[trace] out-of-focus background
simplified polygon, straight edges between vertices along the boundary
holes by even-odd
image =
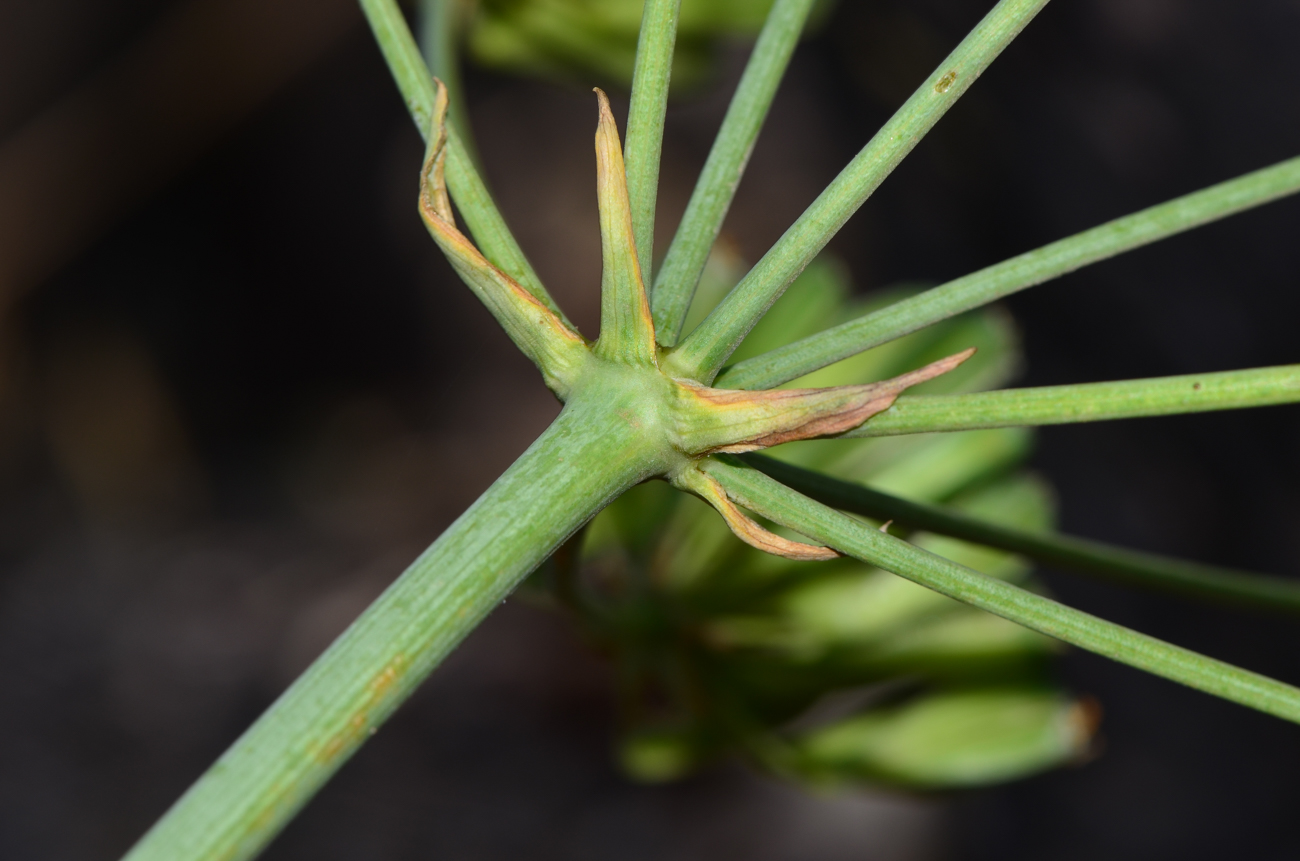
[[[420,143],[352,0],[0,0],[0,858],[116,858],[328,642],[544,428],[558,406],[441,259],[414,213]],[[270,859],[554,858],[997,859],[1296,857],[1293,812],[1300,729],[1075,651],[1063,659],[1063,677],[1104,706],[1103,749],[1094,762],[999,789],[934,798],[876,794],[812,795],[727,764],[667,788],[630,785],[613,767],[606,671],[559,617],[513,601],[501,608],[347,767],[265,856]],[[1039,17],[832,243],[863,291],[910,279],[944,280],[1152,203],[1300,153],[1300,6],[1291,0],[1061,0]],[[1300,201],[1291,199],[1037,288],[1006,303],[1025,331],[1028,384],[1066,383],[1300,362]],[[1064,530],[1132,546],[1282,574],[1300,575],[1300,411],[1298,407],[1044,430],[1034,462],[1060,489]],[[842,0],[824,27],[798,50],[726,227],[730,242],[755,260],[990,5],[968,0]],[[594,101],[588,90],[469,68],[465,84],[487,176],[509,221],[548,286],[589,336],[596,332],[600,272],[592,144]],[[1300,683],[1296,622],[1130,592],[1047,571],[1043,577],[1065,602],[1264,673]],[[726,42],[711,77],[669,108],[658,236],[669,239],[748,50]]]

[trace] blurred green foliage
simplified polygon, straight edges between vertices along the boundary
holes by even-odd
[[[628,87],[631,83],[643,4],[642,0],[479,0],[466,10],[468,54],[477,62],[496,69],[566,80],[595,78],[603,83]],[[672,76],[673,85],[689,87],[708,79],[716,49],[720,39],[755,37],[762,27],[773,0],[681,0]],[[822,0],[815,9],[810,24],[823,20],[832,0]]]
[[[738,541],[708,505],[655,480],[632,490],[600,514],[581,537],[532,581],[572,610],[595,646],[613,659],[622,728],[619,760],[631,777],[651,781],[678,778],[717,756],[737,751],[772,772],[818,783],[866,782],[922,789],[966,787],[1014,779],[1081,758],[1096,724],[1092,709],[1052,682],[1050,659],[1059,646],[1046,637],[856,561],[798,562],[761,553]],[[1021,466],[1033,440],[1028,430],[1006,429],[971,433],[801,442],[776,448],[774,456],[919,501],[945,504],[987,520],[1029,529],[1050,529],[1054,520],[1051,488]],[[885,379],[972,345],[980,349],[974,360],[916,390],[936,393],[979,390],[1005,384],[1020,362],[1016,331],[1005,313],[992,309],[970,313],[838,363],[790,385],[829,386]],[[735,353],[738,360],[820,330],[897,298],[901,290],[853,301],[843,268],[825,255],[807,269]],[[907,536],[916,545],[982,572],[1032,587],[1029,563],[1011,554],[930,533]],[[712,257],[687,326],[693,325],[733,285],[744,269],[725,252]]]

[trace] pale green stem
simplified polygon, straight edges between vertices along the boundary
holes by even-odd
[[[665,368],[675,375],[710,383],[720,368],[766,310],[985,69],[1046,4],[1048,0],[1001,0],[880,130],[747,275],[692,333],[667,356]]]
[[[1112,382],[1014,389],[958,395],[903,396],[893,406],[841,437],[873,437],[918,433],[1061,424],[1225,410],[1300,402],[1300,364],[1256,369]]]
[[[923,550],[795,492],[757,470],[732,461],[713,460],[703,466],[740,505],[862,561],[891,572],[950,597],[1081,648],[1211,694],[1295,722],[1300,722],[1300,689],[1125,628],[967,568]]]
[[[609,404],[629,396],[608,392],[585,409],[570,405],[534,445],[368,609],[187,792],[127,855],[128,861],[235,861],[256,856],[335,772],[468,633],[509,594],[515,585],[611,499],[662,467]]]
[[[1007,550],[1059,568],[1092,574],[1117,583],[1221,603],[1225,601],[1248,607],[1293,613],[1300,612],[1300,580],[1222,568],[1111,546],[1103,543],[1057,534],[1025,531],[971,517],[956,510],[906,500],[767,457],[750,454],[741,459],[781,483],[824,504],[845,511]]]
[[[467,112],[467,100],[464,93],[458,47],[459,15],[459,0],[421,0],[418,27],[420,36],[419,45],[433,76],[439,78],[447,88],[449,96],[448,121],[457,131],[468,154],[476,165],[480,164],[473,138],[472,126],[467,115],[460,121],[461,114]]]
[[[652,281],[654,227],[664,124],[676,36],[680,0],[645,0],[636,56],[628,120],[626,126],[624,155],[635,242],[642,275],[646,284]]]
[[[735,364],[718,375],[717,385],[730,388],[759,389],[774,387],[845,358],[1008,295],[1116,255],[1300,191],[1300,158],[1294,158],[1115,220],[975,272],[807,338]]]
[[[526,258],[495,204],[455,126],[448,128],[449,136],[445,168],[446,181],[452,198],[482,254],[572,327],[571,323],[549,294]],[[395,0],[359,0],[362,8],[420,135],[428,142],[435,94],[431,76],[408,25]]]
[[[776,0],[771,8],[677,230],[655,278],[651,299],[659,344],[668,347],[675,346],[709,254],[724,221],[774,97],[815,0]]]

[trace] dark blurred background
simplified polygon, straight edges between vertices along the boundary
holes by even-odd
[[[420,143],[351,0],[0,0],[0,858],[115,859],[328,642],[544,428],[558,406],[441,259],[414,213]],[[1103,750],[1090,764],[998,789],[938,798],[861,794],[819,797],[727,765],[673,787],[635,787],[613,769],[605,671],[557,616],[512,601],[490,619],[282,836],[266,858],[993,859],[1300,858],[1293,821],[1300,729],[1076,651],[1063,660],[1064,677],[1104,705]],[[1124,213],[1300,153],[1300,6],[1293,0],[1060,0],[1039,17],[832,243],[863,291],[906,279],[945,280]],[[1006,302],[1024,329],[1031,386],[1300,362],[1300,201],[1290,199],[1042,286]],[[1288,575],[1300,574],[1300,407],[1043,430],[1034,461],[1059,488],[1066,531],[1157,551]],[[827,26],[798,50],[726,229],[743,254],[755,260],[990,5],[966,0],[842,0]],[[469,70],[466,86],[488,178],[538,272],[588,335],[596,334],[599,270],[590,91]],[[1300,682],[1294,621],[1190,604],[1045,572],[1053,591],[1067,603],[1286,681]],[[675,101],[669,113],[658,237],[669,239],[747,52],[739,44],[724,47],[714,82]]]

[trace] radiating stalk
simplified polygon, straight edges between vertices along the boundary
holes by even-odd
[[[903,396],[890,408],[842,437],[872,437],[917,433],[1060,424],[1214,411],[1300,402],[1300,364],[1255,369],[1113,382],[1013,389],[957,395]]]
[[[631,396],[613,390],[586,409],[571,404],[527,452],[468,510],[298,679],[254,725],[208,770],[127,855],[128,861],[233,861],[254,857],[441,661],[534,568],[612,498],[649,475],[657,456],[635,438],[625,417],[607,407]]]
[[[727,213],[773,99],[815,0],[775,0],[757,41],[681,221],[655,279],[651,299],[659,344],[669,348],[676,344],[704,266]]]
[[[793,491],[760,472],[733,460],[714,460],[704,467],[740,505],[867,563],[896,574],[945,595],[1076,646],[1191,687],[1300,724],[1300,689],[1136,632],[959,565],[892,536]]]
[[[957,279],[825,331],[739,363],[719,374],[717,385],[733,388],[758,389],[776,386],[939,321],[1102,260],[1300,191],[1300,158],[1294,158],[1120,218]]]
[[[792,489],[833,508],[882,520],[892,520],[901,526],[929,531],[1015,552],[1053,566],[1095,575],[1120,584],[1211,601],[1218,605],[1225,601],[1247,607],[1300,614],[1300,580],[1204,565],[1059,534],[1026,531],[970,517],[954,509],[913,502],[760,455],[743,455],[742,460]]]
[[[455,128],[466,151],[476,165],[480,164],[468,116],[461,122],[461,117],[467,110],[467,101],[464,94],[457,38],[459,25],[457,0],[420,0],[418,29],[420,49],[432,74],[443,82],[449,94],[448,122]]]
[[[879,131],[722,302],[667,358],[665,367],[673,374],[710,383],[726,360],[765,311],[984,70],[1046,4],[1048,0],[1001,0]]]
[[[646,284],[652,282],[653,238],[664,124],[676,35],[680,0],[645,0],[636,56],[629,113],[625,136],[625,160],[634,234],[641,271]]]
[[[572,325],[537,276],[505,222],[486,187],[462,138],[453,125],[449,130],[445,174],[450,193],[476,243],[484,256],[537,298],[568,324]],[[428,140],[435,95],[431,76],[408,25],[395,0],[359,0],[362,8],[420,135]]]

